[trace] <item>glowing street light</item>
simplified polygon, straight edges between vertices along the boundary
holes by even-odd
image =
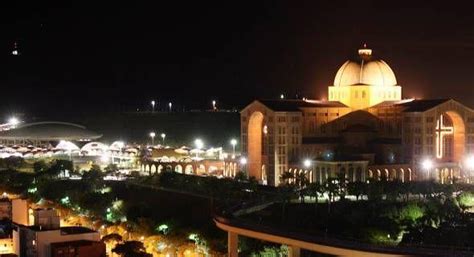
[[[164,145],[166,134],[165,133],[161,133],[161,135],[160,135],[162,139],[162,143],[164,147]]]
[[[17,126],[20,122],[18,118],[14,117],[10,117],[8,121],[8,124],[12,126],[13,127]]]
[[[196,159],[198,156],[199,150],[201,150],[204,146],[204,144],[202,140],[198,138],[198,140],[197,138],[194,142],[196,147],[198,151],[196,151]]]
[[[242,165],[246,165],[247,163],[247,159],[244,157],[243,156],[240,160],[240,164]]]
[[[214,100],[213,99],[212,104],[213,110],[216,110],[216,101]]]
[[[233,156],[235,156],[235,147],[237,144],[237,140],[235,139],[231,139],[230,142],[231,146],[232,144],[233,152]]]
[[[280,99],[284,99],[285,98],[284,94],[281,94],[280,97]]]
[[[152,108],[152,112],[154,112],[156,102],[154,101],[156,100],[152,100],[151,103]]]
[[[305,159],[303,162],[303,164],[305,168],[309,168],[311,165],[311,160],[309,159]]]
[[[427,171],[428,175],[428,178],[432,177],[430,176],[431,170],[433,166],[433,162],[429,159],[425,159],[421,164],[422,168],[426,171]]]
[[[171,113],[172,109],[172,104],[170,101],[168,105],[169,106],[169,110]]]
[[[470,178],[472,175],[472,173],[474,169],[474,155],[471,155],[467,157],[465,161],[465,165],[468,171],[469,175],[468,177]]]
[[[156,135],[155,132],[150,132],[149,136],[151,137],[152,141],[152,145],[154,145],[154,139]]]

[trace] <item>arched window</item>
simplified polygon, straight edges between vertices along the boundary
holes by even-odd
[[[362,91],[362,98],[365,98],[366,96],[366,91],[364,91],[366,90]]]

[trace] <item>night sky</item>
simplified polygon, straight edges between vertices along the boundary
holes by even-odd
[[[280,93],[316,98],[326,97],[327,88],[332,82],[338,68],[365,42],[374,50],[374,55],[383,59],[392,67],[403,90],[404,97],[431,98],[454,98],[474,108],[474,97],[471,93],[474,85],[474,16],[470,7],[460,5],[452,1],[436,6],[429,1],[409,2],[393,1],[304,1],[238,1],[231,3],[226,1],[190,4],[184,1],[173,5],[165,5],[156,0],[154,5],[87,5],[67,6],[21,5],[1,8],[0,36],[0,118],[16,112],[31,116],[73,115],[77,113],[144,110],[153,98],[163,105],[171,101],[181,109],[204,108],[210,106],[210,101],[217,98],[219,106],[240,108],[255,98],[277,98]],[[19,57],[11,54],[16,41],[20,52]]]

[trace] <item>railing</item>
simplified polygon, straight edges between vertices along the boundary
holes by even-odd
[[[368,243],[363,241],[358,241],[353,238],[344,238],[333,235],[328,235],[324,233],[310,235],[301,231],[296,231],[284,230],[243,219],[233,215],[238,210],[243,210],[237,208],[245,206],[239,205],[231,208],[221,215],[215,215],[215,221],[223,224],[236,227],[259,232],[312,243],[346,249],[371,252],[416,255],[445,256],[457,256],[461,257],[468,256],[474,256],[474,248],[470,247],[464,247],[441,245],[409,244],[405,244],[401,246],[377,245]],[[255,203],[251,206],[247,203],[246,208],[253,208],[257,204],[263,204],[261,203]]]

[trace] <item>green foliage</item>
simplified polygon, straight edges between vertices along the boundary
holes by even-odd
[[[35,162],[34,161],[33,168],[34,172],[37,173],[41,173],[47,171],[50,167],[44,160],[40,160]]]
[[[474,193],[470,192],[462,192],[457,198],[459,205],[462,209],[464,211],[473,207],[474,207]]]
[[[424,216],[425,212],[425,210],[417,204],[413,203],[409,203],[401,208],[399,212],[398,219],[403,222],[410,223],[414,223],[419,219]]]

